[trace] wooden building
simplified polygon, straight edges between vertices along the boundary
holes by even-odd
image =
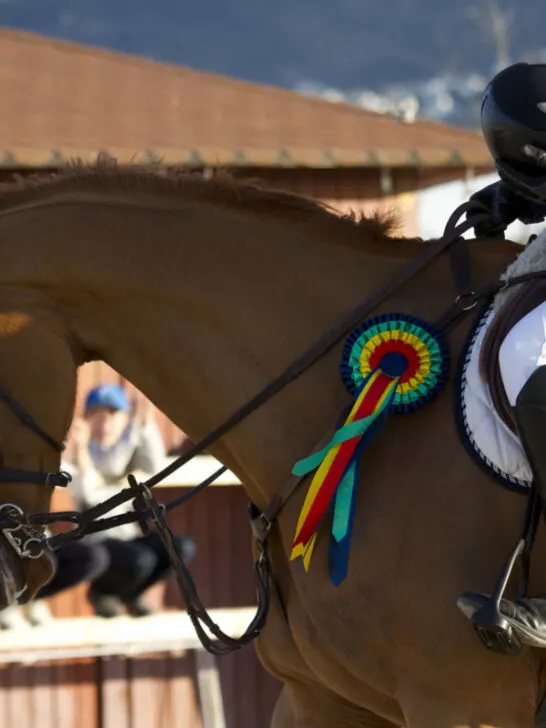
[[[3,108],[0,117],[0,168],[4,177],[15,170],[56,169],[71,158],[94,159],[100,150],[124,161],[161,158],[166,165],[183,165],[197,169],[223,165],[245,175],[262,178],[273,185],[322,199],[342,208],[399,207],[407,234],[415,233],[415,189],[425,186],[493,169],[483,140],[476,132],[426,120],[408,122],[343,103],[334,103],[275,88],[20,32],[0,29],[0,90]]]
[[[122,162],[156,160],[170,166],[181,166],[204,171],[223,165],[238,175],[259,178],[269,184],[325,201],[342,210],[399,209],[406,234],[417,234],[416,191],[430,185],[491,170],[491,161],[481,137],[474,132],[424,120],[409,122],[339,103],[332,103],[283,90],[11,30],[0,30],[0,183],[16,174],[59,169],[70,159],[94,160],[99,153],[111,155]],[[0,677],[0,717],[28,728],[37,728],[49,720],[57,728],[173,728],[201,725],[188,657],[163,655],[141,658],[100,658],[45,663],[32,667],[8,665]],[[171,517],[174,529],[192,534],[197,540],[196,578],[207,607],[246,607],[254,602],[245,496],[239,484],[210,489]],[[258,664],[251,646],[220,662],[228,728],[264,728],[280,687]],[[83,589],[74,589],[51,601],[57,616],[89,615]],[[122,379],[102,362],[82,367],[79,384],[78,410],[86,390],[98,381]],[[183,606],[172,581],[155,595],[169,609]],[[159,421],[169,449],[180,441],[180,431],[158,412]],[[181,488],[159,491],[162,499],[180,494]]]

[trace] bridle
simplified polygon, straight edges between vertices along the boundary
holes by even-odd
[[[470,200],[457,208],[449,218],[441,238],[423,246],[423,251],[401,267],[397,273],[375,290],[345,319],[325,334],[300,357],[252,398],[183,455],[144,482],[138,482],[132,473],[128,477],[129,486],[105,501],[81,512],[74,511],[24,514],[19,507],[9,503],[0,505],[0,533],[4,534],[20,558],[38,558],[47,549],[54,550],[88,535],[138,520],[145,533],[150,522],[157,529],[173,565],[188,614],[205,649],[216,655],[223,655],[240,648],[256,638],[264,627],[270,603],[270,583],[274,586],[283,615],[288,619],[286,609],[272,571],[268,548],[269,536],[285,504],[304,481],[304,477],[291,476],[285,485],[262,510],[252,503],[248,504],[257,557],[254,566],[257,588],[257,612],[244,633],[236,638],[227,635],[213,621],[198,596],[194,582],[165,519],[165,514],[188,501],[215,481],[227,468],[223,466],[201,483],[183,495],[165,504],[158,504],[150,490],[165,478],[202,453],[307,370],[346,336],[352,329],[420,271],[445,252],[449,253],[452,273],[458,293],[455,299],[436,323],[436,327],[446,332],[461,321],[480,301],[489,299],[502,290],[535,278],[546,277],[546,271],[537,271],[509,279],[499,280],[477,291],[471,288],[468,249],[462,234],[489,219],[487,208],[476,200]],[[47,473],[6,468],[0,460],[0,482],[34,483],[52,486],[66,487],[72,478],[66,472]],[[23,424],[60,453],[65,448],[42,429],[28,413],[4,390],[0,389],[0,397]],[[74,530],[50,536],[38,529],[57,522],[68,522],[75,525]],[[133,511],[106,518],[105,514],[132,499]],[[456,225],[464,212],[467,220]]]
[[[24,522],[24,515],[22,509],[11,503],[0,504],[0,521],[6,520],[8,524],[0,529],[18,557],[25,559],[36,559],[42,556],[46,547],[43,532]],[[0,483],[19,483],[34,484],[55,487],[66,487],[71,480],[71,476],[64,471],[52,472],[46,472],[16,469],[6,467],[0,458]],[[63,443],[58,442],[39,426],[35,419],[7,392],[0,387],[0,397],[22,424],[31,430],[52,448],[59,452],[63,451],[65,447]]]

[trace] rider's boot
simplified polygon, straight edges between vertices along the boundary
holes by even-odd
[[[514,406],[514,412],[519,436],[532,470],[543,513],[546,518],[546,366],[542,365],[536,369],[520,391]],[[505,621],[517,636],[521,643],[536,647],[546,648],[546,594],[516,601],[503,598],[499,605],[501,614]],[[459,598],[458,607],[472,620],[477,613],[491,598],[486,595],[467,592]]]

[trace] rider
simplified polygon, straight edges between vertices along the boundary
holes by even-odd
[[[476,226],[475,231],[477,235],[503,237],[507,226],[518,219],[527,224],[542,222],[546,217],[546,64],[517,63],[505,69],[495,76],[486,89],[482,103],[481,114],[482,132],[501,179],[472,195],[471,199],[484,203],[490,212],[490,221]]]
[[[501,179],[471,196],[485,205],[490,213],[490,221],[475,226],[476,235],[503,237],[507,226],[518,219],[526,224],[542,222],[546,217],[546,64],[517,63],[505,69],[495,76],[485,91],[481,112],[482,131]],[[546,369],[543,354],[546,350],[546,339],[543,322],[546,317],[546,304],[542,303],[508,332],[499,352],[499,364],[509,399],[513,407],[520,438],[530,463],[543,510],[546,515],[546,449],[544,445],[546,433]],[[546,597],[536,597],[518,602],[503,601],[501,610],[518,633],[525,636],[527,643],[546,648]],[[473,595],[476,599],[473,608],[483,606],[484,595]]]

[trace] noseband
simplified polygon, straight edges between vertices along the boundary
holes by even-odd
[[[0,506],[0,519],[2,523],[0,530],[10,544],[18,557],[24,559],[35,559],[42,556],[47,545],[47,540],[42,531],[24,522],[24,513],[16,504],[5,503]],[[66,487],[71,480],[71,476],[64,471],[52,472],[46,472],[15,469],[6,467],[0,457],[0,483],[19,483],[34,484],[55,487]],[[34,432],[45,442],[58,452],[63,452],[65,445],[58,442],[39,426],[32,416],[8,393],[0,387],[0,398],[20,421],[25,426]]]
[[[463,233],[489,219],[489,213],[480,202],[470,201],[458,207],[450,217],[441,238],[424,246],[422,252],[403,266],[394,276],[373,292],[341,323],[323,336],[307,351],[261,391],[182,456],[143,483],[138,483],[133,475],[128,475],[129,486],[102,503],[81,512],[75,511],[25,514],[14,504],[0,505],[0,531],[9,540],[19,558],[37,558],[47,549],[53,550],[93,533],[106,530],[122,524],[138,521],[145,533],[151,522],[160,535],[174,568],[187,611],[204,648],[216,655],[223,655],[240,648],[257,637],[265,624],[269,607],[270,583],[274,588],[282,611],[287,619],[286,611],[272,571],[268,550],[268,540],[278,517],[287,501],[300,486],[305,479],[292,477],[262,510],[250,503],[251,523],[257,555],[254,567],[257,583],[258,611],[242,636],[234,638],[224,633],[213,621],[198,596],[195,585],[165,519],[165,513],[188,501],[215,481],[227,468],[221,467],[207,479],[178,498],[161,505],[153,497],[151,489],[169,475],[203,452],[307,370],[339,342],[359,323],[416,274],[444,252],[448,252],[458,296],[435,325],[445,332],[463,319],[479,302],[492,297],[501,290],[533,278],[546,277],[546,272],[535,272],[507,280],[497,281],[479,291],[471,290],[468,253]],[[0,462],[0,482],[21,482],[66,487],[71,479],[66,472],[48,473],[9,469]],[[22,422],[60,453],[65,447],[49,436],[11,396],[0,388],[0,397]],[[37,528],[56,522],[67,522],[76,525],[73,530],[48,537]],[[106,513],[132,499],[133,510],[117,516],[102,518]],[[468,219],[457,226],[457,222],[465,211]]]

